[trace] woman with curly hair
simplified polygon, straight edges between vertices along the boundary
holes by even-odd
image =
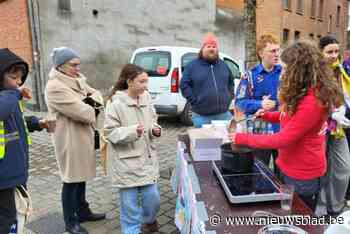
[[[326,171],[325,142],[325,138],[326,120],[333,107],[339,105],[342,99],[337,83],[332,78],[332,73],[323,58],[322,54],[317,47],[310,43],[301,41],[295,43],[284,50],[280,58],[284,64],[279,93],[280,111],[272,112],[267,112],[261,109],[257,112],[256,116],[266,121],[276,123],[280,123],[281,128],[280,132],[270,135],[260,135],[240,133],[234,133],[230,134],[230,138],[234,144],[263,149],[278,149],[278,156],[276,163],[281,172],[281,177],[284,183],[293,185],[296,192],[305,203],[315,212],[318,195],[320,190],[320,177],[324,175]]]

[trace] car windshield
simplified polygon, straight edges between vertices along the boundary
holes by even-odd
[[[143,68],[147,73],[150,76],[167,76],[169,72],[171,63],[171,57],[169,52],[161,51],[149,51],[145,52],[142,52],[135,55],[134,64],[139,66]]]

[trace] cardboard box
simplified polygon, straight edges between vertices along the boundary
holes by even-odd
[[[221,151],[220,147],[223,142],[223,138],[214,129],[210,128],[197,128],[193,129],[189,129],[188,132],[190,140],[190,152],[194,161],[202,161],[221,160]]]

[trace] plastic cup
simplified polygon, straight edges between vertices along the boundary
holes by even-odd
[[[285,184],[280,186],[281,200],[281,209],[285,211],[291,211],[292,207],[293,196],[294,192],[294,186]]]

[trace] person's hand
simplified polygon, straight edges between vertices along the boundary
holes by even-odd
[[[232,132],[228,134],[229,136],[230,141],[234,144],[235,144],[236,133],[234,132]]]
[[[263,96],[263,99],[261,104],[262,108],[266,111],[273,110],[271,109],[275,108],[276,104],[276,102],[272,100],[270,100],[270,95],[266,96]]]
[[[20,91],[22,98],[26,100],[30,100],[32,97],[32,93],[30,89],[22,86],[17,89]]]
[[[331,118],[337,122],[337,124],[341,125],[342,127],[349,128],[350,126],[350,121],[349,119],[345,117],[345,108],[342,107],[337,109],[332,113]]]
[[[141,124],[140,123],[137,127],[137,129],[136,129],[138,137],[141,137],[143,135],[144,131],[144,126]]]
[[[41,129],[46,129],[48,132],[49,127],[49,123],[47,119],[40,119],[39,121],[39,125]]]
[[[261,118],[266,112],[266,110],[262,109],[260,109],[254,113],[254,117],[257,118]]]
[[[160,137],[161,135],[161,128],[157,127],[154,127],[152,130],[152,135],[157,136],[155,137]]]

